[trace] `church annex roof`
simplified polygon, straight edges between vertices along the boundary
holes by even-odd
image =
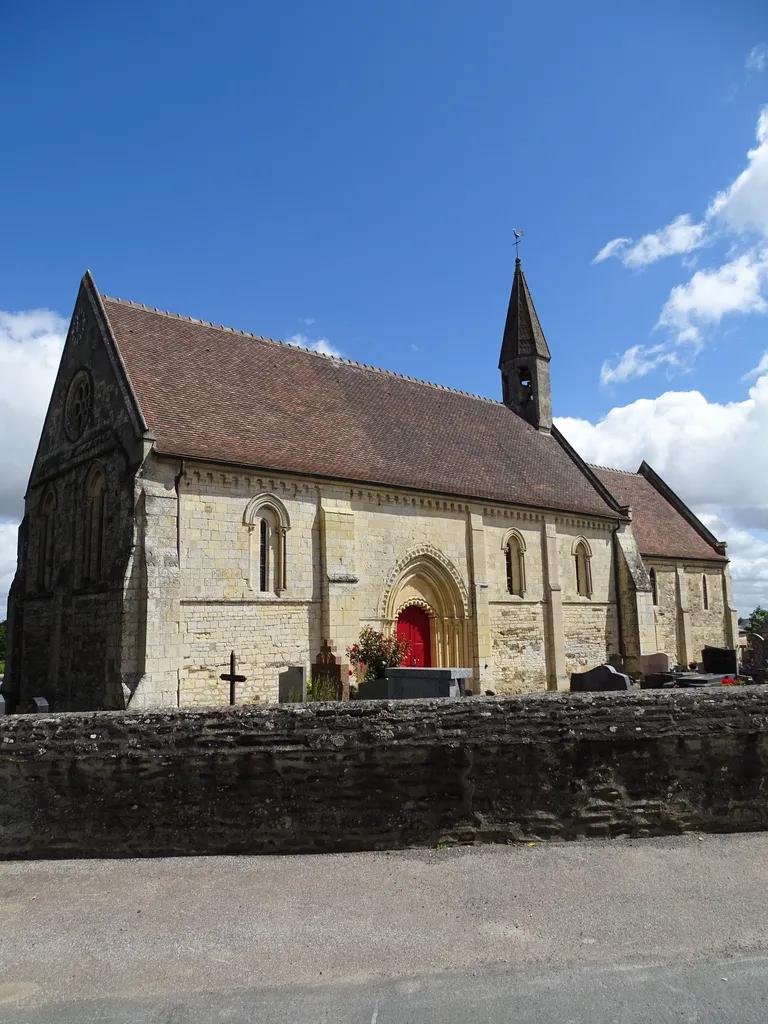
[[[539,432],[502,403],[197,320],[102,296],[103,306],[137,400],[159,453],[263,469],[305,474],[616,518],[622,515],[590,481],[589,474],[554,436]]]
[[[641,555],[674,558],[686,558],[725,561],[725,549],[698,519],[644,461],[637,473],[596,466],[589,467],[621,504],[632,508],[632,527]]]

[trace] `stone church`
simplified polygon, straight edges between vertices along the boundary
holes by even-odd
[[[89,273],[82,280],[27,491],[9,607],[9,649],[5,691],[12,700],[45,695],[53,710],[225,704],[229,685],[220,679],[233,649],[246,680],[238,689],[238,702],[276,702],[280,671],[313,662],[326,638],[342,655],[366,625],[406,636],[416,664],[472,668],[474,692],[514,693],[568,687],[569,674],[607,661],[633,672],[641,655],[665,650],[679,664],[699,659],[703,645],[734,646],[737,627],[726,550],[646,463],[635,474],[586,465],[553,424],[549,349],[518,259],[501,347],[502,403],[100,294]]]

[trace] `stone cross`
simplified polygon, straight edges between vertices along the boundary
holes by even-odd
[[[230,657],[230,672],[221,674],[220,678],[225,681],[229,681],[230,687],[230,692],[229,705],[235,705],[235,684],[238,682],[246,682],[247,676],[236,674],[236,659],[235,652],[232,651]]]

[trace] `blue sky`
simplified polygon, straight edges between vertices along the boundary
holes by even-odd
[[[0,247],[0,341],[6,336],[6,390],[0,382],[0,440],[17,446],[19,416],[38,408],[37,391],[47,390],[61,320],[9,316],[43,309],[68,318],[82,272],[89,266],[103,292],[263,334],[330,346],[346,357],[498,398],[498,352],[514,262],[512,227],[522,227],[524,266],[551,350],[554,408],[587,458],[635,467],[646,456],[731,544],[744,603],[768,598],[768,490],[733,472],[734,451],[750,447],[768,421],[768,364],[745,380],[768,348],[763,293],[768,263],[761,247],[768,237],[768,180],[749,158],[768,97],[768,10],[757,0],[627,4],[460,2],[200,2],[65,5],[31,2],[0,13],[0,94],[3,98],[2,225]],[[6,565],[30,455],[24,446],[5,472]],[[708,431],[736,431],[737,441],[710,463]],[[717,201],[751,167],[744,195]],[[609,241],[623,238],[610,257],[593,262]]]

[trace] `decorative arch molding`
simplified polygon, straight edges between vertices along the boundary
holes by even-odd
[[[526,543],[522,534],[516,528],[510,528],[503,536],[501,544],[501,549],[504,551],[511,540],[515,540],[520,550],[523,554],[526,550]]]
[[[248,530],[248,585],[251,590],[258,591],[265,596],[282,596],[287,588],[287,533],[290,528],[290,517],[282,500],[274,493],[262,492],[249,500],[243,515],[243,521]]]
[[[398,618],[405,608],[416,606],[427,612],[430,626],[430,646],[434,666],[471,667],[469,656],[468,615],[469,604],[467,588],[457,569],[445,555],[432,545],[426,544],[411,549],[395,563],[387,578],[381,601],[381,617],[386,631],[391,634],[397,630]]]
[[[571,549],[571,553],[574,557],[578,552],[579,545],[583,546],[585,553],[588,558],[592,557],[592,552],[591,547],[585,537],[579,536],[574,539]]]
[[[413,548],[397,561],[388,575],[383,592],[381,607],[381,617],[385,619],[393,617],[389,614],[392,609],[393,598],[404,578],[418,575],[419,570],[423,569],[428,573],[435,574],[445,580],[446,574],[455,586],[460,607],[460,614],[465,617],[468,613],[468,595],[467,588],[459,572],[450,560],[438,548],[426,543]]]
[[[287,510],[281,499],[273,493],[263,492],[250,499],[246,507],[243,518],[244,525],[252,528],[255,524],[256,520],[261,518],[261,513],[264,508],[271,510],[277,517],[279,527],[286,530],[290,528],[290,518]]]

